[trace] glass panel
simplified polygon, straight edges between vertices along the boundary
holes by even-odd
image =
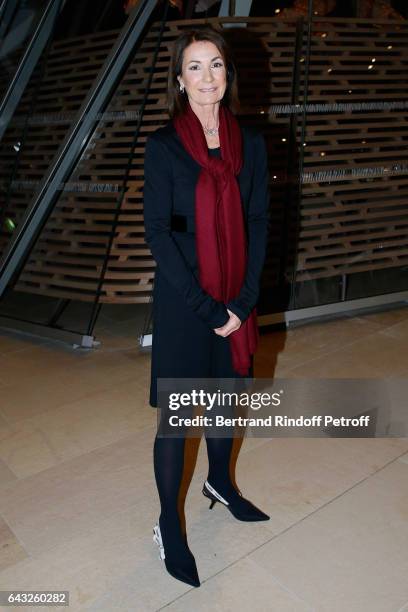
[[[298,234],[296,251],[297,261],[292,295],[294,308],[313,306],[400,291],[408,289],[408,210],[407,205],[408,187],[407,142],[408,103],[406,97],[408,55],[407,22],[322,18],[314,18],[311,30],[309,68],[305,85],[307,97]]]
[[[52,212],[34,243],[26,260],[2,297],[0,315],[21,317],[34,322],[49,323],[57,310],[67,328],[86,334],[90,316],[103,279],[105,259],[109,254],[111,236],[115,230],[115,218],[129,152],[122,150],[115,153],[111,138],[116,128],[127,132],[129,145],[139,118],[139,109],[136,104],[129,104],[130,115],[118,113],[118,97],[114,95],[107,109],[94,117],[95,130],[90,142],[65,182],[60,186]],[[59,148],[73,124],[81,107],[130,14],[124,5],[113,0],[107,5],[102,3],[96,8],[90,0],[81,5],[68,1],[58,18],[49,43],[40,59],[0,144],[0,169],[2,230],[0,248],[2,254],[18,231],[20,222],[50,167]],[[136,102],[140,86],[135,84],[133,97]],[[48,316],[44,321],[44,304],[49,305]],[[69,303],[71,313],[63,312]],[[133,96],[127,91],[127,100]]]

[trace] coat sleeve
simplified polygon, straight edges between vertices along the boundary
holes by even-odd
[[[158,266],[161,273],[180,295],[185,299],[186,303],[210,328],[214,329],[225,324],[229,318],[225,304],[217,301],[202,289],[195,275],[189,267],[171,234],[172,196],[173,187],[171,165],[167,148],[161,139],[152,135],[147,138],[144,160],[144,183],[143,190],[145,239]]]
[[[258,301],[260,280],[264,264],[266,252],[270,220],[270,213],[269,209],[270,199],[268,165],[267,151],[264,136],[259,131],[254,138],[254,167],[251,194],[249,199],[247,221],[248,249],[247,265],[245,278],[239,294],[227,304],[227,307],[243,321],[247,318]]]

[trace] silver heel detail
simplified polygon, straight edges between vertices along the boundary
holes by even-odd
[[[203,494],[213,500],[213,502],[210,506],[210,510],[216,502],[216,501],[220,501],[222,503],[227,506],[229,505],[229,502],[224,498],[211,486],[207,480],[206,480],[204,484],[203,490]]]
[[[154,526],[153,531],[153,541],[158,545],[159,549],[159,558],[162,560],[166,559],[165,558],[165,553],[161,535],[159,524],[158,523]]]

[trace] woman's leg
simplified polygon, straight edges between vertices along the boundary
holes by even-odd
[[[161,508],[160,523],[169,534],[168,539],[169,545],[181,537],[181,525],[179,511],[179,496],[184,470],[184,455],[186,435],[186,427],[182,426],[177,430],[178,436],[172,437],[173,432],[169,429],[168,420],[170,415],[168,409],[158,408],[160,412],[160,418],[153,448],[153,460],[155,477]]]
[[[156,435],[153,452],[154,460],[154,470],[161,508],[161,521],[164,526],[168,526],[170,532],[175,530],[175,526],[179,525],[178,504],[178,497],[183,474],[184,460],[185,437],[178,438],[162,437]]]
[[[226,505],[237,519],[244,521],[251,521],[268,520],[269,516],[255,506],[250,501],[243,497],[239,490],[234,487],[230,474],[230,466],[231,452],[233,444],[233,437],[223,438],[216,438],[208,436],[210,432],[206,432],[206,440],[209,463],[209,468],[207,481],[204,485],[203,492],[206,496],[214,500],[210,507],[212,507],[215,501],[219,501],[221,496],[221,501]]]
[[[154,470],[161,508],[160,518],[158,522],[165,555],[164,559],[167,570],[174,577],[194,586],[200,585],[195,559],[187,545],[187,539],[182,531],[180,517],[178,511],[178,500],[183,473],[184,463],[185,430],[183,430],[180,437],[169,437],[156,435],[153,448]]]
[[[205,429],[205,435],[209,466],[208,477],[208,481],[217,491],[231,499],[237,499],[239,495],[235,487],[232,483],[230,469],[231,454],[233,446],[234,427],[225,425],[221,428],[217,427]],[[235,391],[234,379],[238,376],[233,370],[231,356],[230,347],[228,338],[224,338],[214,335],[212,346],[212,366],[213,382],[214,389],[218,388],[222,391],[231,392]],[[227,418],[233,418],[235,415],[234,406],[224,406],[218,412]],[[218,378],[222,378],[229,379],[228,384],[220,385],[215,384]],[[212,437],[212,433],[224,436],[222,437]],[[250,374],[251,376],[254,368],[251,365]]]
[[[230,470],[230,461],[233,442],[233,438],[214,438],[206,436],[206,441],[209,467],[207,479],[212,486],[223,495],[230,497],[236,495],[236,490],[231,481]]]
[[[214,432],[210,427],[205,430],[209,467],[207,482],[211,487],[204,485],[207,497],[220,500],[214,492],[221,496],[233,515],[240,520],[247,521],[268,520],[270,517],[257,508],[248,500],[243,497],[239,490],[233,484],[230,472],[231,453],[233,445],[234,426],[224,425],[221,430],[217,428]],[[216,382],[216,378],[231,379],[220,385],[220,391],[232,392],[236,391],[238,393],[246,387],[236,380],[240,377],[233,370],[228,338],[215,337],[213,353],[213,381]],[[235,416],[234,405],[223,405],[221,412],[226,418]],[[249,373],[249,377],[253,377],[253,360]],[[221,434],[223,437],[214,437],[214,433]],[[235,381],[240,384],[235,385]]]
[[[221,493],[230,496],[236,495],[236,490],[232,483],[231,479],[230,468],[231,454],[233,446],[233,441],[234,427],[226,426],[222,428],[214,426],[205,429],[205,437],[208,459],[208,475],[207,479],[214,488]],[[233,416],[233,410],[226,410],[225,407],[219,413],[226,417]],[[225,437],[213,437],[216,433]]]

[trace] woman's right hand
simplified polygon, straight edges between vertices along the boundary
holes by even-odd
[[[223,337],[227,337],[229,335],[233,332],[240,328],[242,322],[241,321],[238,316],[228,309],[227,309],[230,319],[221,327],[213,329],[215,333]]]

